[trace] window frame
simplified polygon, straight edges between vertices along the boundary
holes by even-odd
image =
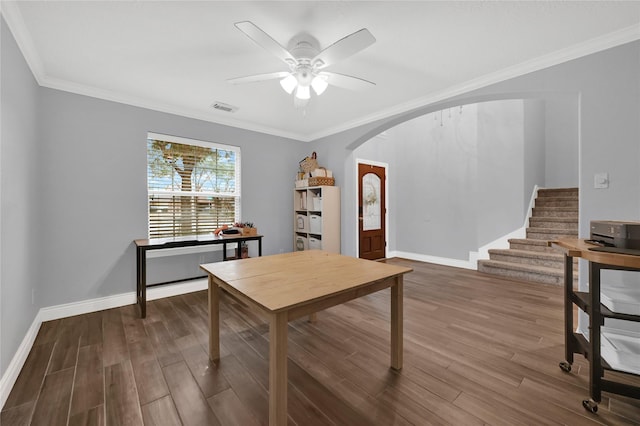
[[[241,217],[241,149],[237,146],[170,135],[152,132],[147,132],[146,145],[146,178],[147,198],[146,202],[147,208],[147,235],[151,240],[151,220],[150,197],[155,195],[163,197],[172,196],[190,196],[229,197],[235,199],[234,222],[239,222]],[[234,191],[232,192],[193,191],[189,192],[181,191],[150,190],[149,185],[149,140],[158,140],[177,144],[197,146],[207,148],[234,152],[235,156]],[[153,238],[184,238],[185,236],[173,234],[173,236],[155,237]]]

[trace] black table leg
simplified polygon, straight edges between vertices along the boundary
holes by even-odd
[[[590,392],[592,400],[598,403],[601,401],[601,381],[603,374],[603,370],[601,360],[601,327],[602,319],[600,313],[600,293],[601,289],[600,280],[600,264],[593,262],[589,262],[589,291],[590,295],[589,318],[589,344],[590,350],[588,354],[590,383]]]
[[[146,318],[146,250],[140,246],[136,248],[137,254],[136,258],[137,292],[137,302],[140,308],[141,318]]]
[[[573,315],[573,303],[572,299],[573,289],[573,257],[565,255],[564,258],[564,297],[565,329],[565,359],[571,366],[574,361],[574,353],[577,348],[574,348],[574,338]]]

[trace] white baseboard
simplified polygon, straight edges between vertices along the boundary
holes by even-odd
[[[4,407],[11,390],[13,387],[24,364],[32,347],[42,322],[40,315],[39,311],[34,320],[13,357],[2,377],[0,380],[0,407]]]
[[[42,323],[48,321],[129,305],[136,303],[136,292],[121,294],[43,308],[39,310],[26,334],[6,370],[0,379],[0,407],[4,407],[7,399],[29,354]],[[147,289],[147,301],[208,289],[208,280],[204,278],[168,285],[164,285]]]
[[[497,239],[483,246],[478,249],[478,259],[489,259],[489,249],[504,249],[509,248],[509,239],[520,239],[526,237],[526,226],[516,230]]]
[[[388,258],[397,257],[412,260],[437,264],[442,265],[474,270],[477,269],[477,252],[470,252],[470,256],[469,260],[461,260],[428,255],[398,251],[388,251]]]

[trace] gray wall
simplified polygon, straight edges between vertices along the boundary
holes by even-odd
[[[524,154],[523,163],[524,171],[523,200],[523,211],[527,213],[532,191],[535,185],[549,187],[546,177],[546,145],[545,132],[546,128],[545,117],[545,103],[541,100],[536,100],[528,99],[524,101],[524,123],[523,128]],[[577,175],[573,185],[577,187]],[[577,139],[574,144],[577,146]],[[570,159],[574,161],[575,157]],[[519,224],[522,225],[523,221]]]
[[[146,139],[148,131],[239,146],[242,157],[242,219],[254,222],[264,236],[263,253],[271,254],[292,251],[292,188],[298,161],[309,151],[308,145],[301,142],[44,88],[37,85],[6,24],[2,20],[2,140],[0,210],[2,223],[1,252],[1,346],[0,374],[4,374],[8,365],[40,308],[135,291],[135,265],[133,240],[147,236]],[[178,264],[178,259],[163,258],[151,262],[168,270]],[[196,271],[200,255],[193,255],[183,272]]]
[[[353,165],[345,161],[353,150],[377,134],[410,119],[451,106],[496,99],[555,99],[562,96],[570,106],[572,99],[579,99],[578,113],[566,112],[567,123],[579,123],[576,132],[571,124],[565,128],[567,135],[579,135],[578,161],[580,196],[580,236],[588,236],[590,220],[603,218],[624,220],[637,219],[640,215],[640,146],[638,142],[640,134],[640,78],[640,42],[633,42],[518,77],[382,120],[314,141],[313,146],[322,148],[332,163],[338,164],[347,176],[352,173]],[[567,175],[554,177],[550,185],[572,186],[571,181],[576,172],[575,163],[567,163]],[[353,229],[345,229],[342,237],[343,253],[355,254],[355,235]],[[610,172],[611,186],[605,190],[593,188],[593,175],[598,172]],[[354,184],[342,189],[342,201],[355,197]],[[563,123],[559,120],[546,126],[545,132],[561,128]],[[343,209],[343,224],[352,219],[353,212]],[[547,138],[546,156],[551,156],[555,145],[549,149]],[[568,146],[569,151],[576,149]]]
[[[545,126],[545,175],[546,181],[545,186],[551,188],[574,187],[578,185],[579,175],[578,165],[579,161],[579,100],[577,94],[553,97],[549,96],[545,99],[544,108],[545,114],[544,118]]]
[[[4,373],[37,313],[38,307],[32,301],[32,290],[36,290],[39,284],[37,274],[39,235],[41,228],[38,218],[39,209],[42,205],[39,198],[42,177],[37,166],[39,159],[39,127],[38,86],[3,19],[0,24],[1,52],[1,87],[0,183],[0,375]]]
[[[478,214],[477,225],[477,245],[471,249],[475,251],[480,247],[522,226],[525,211],[523,201],[527,193],[531,194],[531,188],[525,187],[525,142],[524,131],[525,115],[524,102],[520,100],[503,100],[505,101],[483,102],[479,104],[478,133],[478,187],[477,208]]]
[[[146,139],[148,131],[232,145],[241,146],[242,178],[242,220],[253,221],[264,236],[264,255],[292,250],[292,185],[298,161],[304,151],[304,143],[139,108],[49,89],[42,89],[41,143],[39,147],[42,156],[41,173],[45,176],[39,189],[41,200],[41,279],[48,283],[40,290],[42,307],[134,291],[135,284],[135,257],[132,240],[147,236]],[[166,271],[179,263],[177,259],[161,258]],[[192,262],[196,272],[199,255],[194,255]],[[76,207],[81,201],[83,208]]]
[[[579,124],[580,146],[579,150],[580,196],[580,236],[589,236],[589,222],[594,219],[637,219],[640,215],[640,142],[640,42],[634,42],[517,78],[479,90],[471,95],[484,95],[528,91],[548,91],[560,93],[572,92],[579,95]],[[593,175],[598,172],[609,172],[611,180],[610,188],[604,189],[593,189]]]
[[[580,192],[579,237],[589,237],[589,221],[598,219],[617,220],[639,220],[640,213],[640,41],[635,41],[591,55],[537,71],[401,114],[318,140],[313,143],[322,147],[338,162],[343,158],[348,158],[348,153],[375,135],[409,119],[455,105],[494,99],[517,98],[551,99],[559,102],[550,104],[545,116],[546,167],[561,171],[554,175],[547,171],[550,186],[571,186],[577,171]],[[555,154],[570,157],[577,149],[564,143],[563,131],[568,139],[578,136],[577,161],[554,163]],[[610,184],[608,189],[595,189],[593,185],[594,173],[609,172]],[[343,232],[343,253],[355,254],[355,237]],[[618,274],[613,279],[628,285],[638,285],[638,274]],[[580,289],[588,289],[586,263],[580,262]],[[353,184],[342,191],[343,200],[353,198],[355,190]],[[562,117],[550,119],[555,108],[562,108]],[[343,223],[352,217],[353,212],[343,210]],[[352,165],[344,163],[347,175]],[[626,322],[625,327],[639,329]],[[581,317],[581,328],[584,329],[584,317]],[[577,108],[565,107],[577,104]]]
[[[396,166],[390,192],[397,198],[397,209],[391,212],[397,230],[395,250],[458,259],[467,259],[470,247],[476,246],[476,207],[478,150],[477,105],[464,107],[463,112],[448,110],[414,119],[388,130],[398,150]]]
[[[454,259],[467,260],[471,251],[522,226],[533,186],[544,182],[544,110],[542,101],[525,100],[499,100],[452,108],[411,119],[386,131],[386,138],[375,137],[353,150],[355,158],[389,162],[389,194],[391,201],[389,207],[389,250]],[[348,160],[345,169],[354,163]]]

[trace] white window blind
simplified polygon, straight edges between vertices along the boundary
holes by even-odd
[[[171,136],[149,133],[147,140],[147,168],[149,219],[149,238],[161,238],[208,234],[223,225],[231,225],[240,219],[240,149],[236,147],[205,142]]]

